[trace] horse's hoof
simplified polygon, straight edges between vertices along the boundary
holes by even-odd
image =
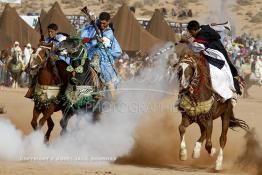
[[[215,170],[217,171],[221,171],[223,169],[222,164],[223,163],[218,162],[220,163],[216,162]]]
[[[200,152],[193,152],[192,157],[194,159],[199,159],[200,157]]]
[[[200,142],[196,142],[193,152],[192,157],[193,159],[197,159],[200,158],[201,147],[201,143]]]
[[[44,143],[47,144],[49,143],[49,138],[45,137],[44,138]]]
[[[219,171],[222,170],[223,162],[223,154],[220,152],[217,158],[216,163],[215,170]]]
[[[62,130],[60,133],[60,136],[64,136],[65,135],[67,131],[66,130]]]
[[[41,130],[41,127],[39,126],[38,125],[35,129],[35,131]]]
[[[216,148],[214,148],[212,147],[210,155],[210,157],[213,157],[214,156],[216,152]]]
[[[181,149],[180,152],[180,160],[183,161],[187,160],[187,153],[186,149]]]

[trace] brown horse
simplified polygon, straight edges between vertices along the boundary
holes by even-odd
[[[53,129],[54,125],[53,119],[52,121],[51,115],[55,112],[59,111],[61,106],[57,97],[61,89],[61,85],[59,77],[54,73],[53,69],[54,69],[53,61],[49,56],[49,52],[51,48],[43,46],[40,46],[33,55],[30,63],[31,71],[34,71],[36,78],[37,83],[36,84],[33,96],[34,104],[33,114],[33,118],[31,124],[34,130],[39,129],[43,126],[47,120],[48,129],[45,135],[45,142],[49,141],[50,135]],[[37,124],[38,117],[42,112],[43,116]]]
[[[187,46],[183,44],[179,44],[177,51],[180,59],[177,65],[177,73],[179,81],[180,86],[179,97],[180,101],[179,102],[178,107],[182,115],[182,120],[179,126],[179,130],[181,139],[180,152],[180,160],[187,160],[187,152],[185,140],[185,134],[186,128],[195,122],[200,126],[201,135],[195,145],[192,157],[195,158],[200,158],[200,152],[203,141],[206,139],[205,147],[211,157],[216,153],[216,149],[212,147],[211,137],[213,128],[213,120],[214,120],[220,117],[222,121],[222,132],[220,138],[220,147],[218,156],[216,161],[215,170],[222,170],[223,158],[223,150],[226,144],[228,127],[232,129],[236,127],[239,127],[243,129],[248,130],[248,125],[243,121],[234,117],[233,106],[230,99],[223,102],[220,101],[218,95],[215,94],[211,87],[211,80],[209,75],[209,71],[208,67],[205,62],[203,57],[194,54]]]

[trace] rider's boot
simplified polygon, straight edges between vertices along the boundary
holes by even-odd
[[[24,97],[31,99],[33,98],[33,95],[35,90],[36,80],[36,76],[33,77],[27,92],[25,96]]]
[[[25,96],[24,97],[31,99],[33,98],[34,88],[33,87],[29,87],[27,92]]]

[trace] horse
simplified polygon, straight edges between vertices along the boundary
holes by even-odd
[[[49,55],[51,47],[41,46],[32,55],[30,62],[31,75],[34,74],[36,81],[36,83],[33,95],[34,106],[33,111],[33,117],[31,122],[31,126],[32,126],[34,130],[41,129],[47,120],[48,129],[45,135],[45,140],[46,144],[49,140],[50,136],[54,126],[54,123],[51,117],[54,112],[61,110],[61,105],[58,96],[60,92],[61,88],[61,81],[58,75],[53,71],[54,67],[54,60]],[[39,121],[39,123],[37,123],[39,117],[42,112],[43,116]]]
[[[58,61],[56,62],[58,69],[65,69],[67,70],[60,75],[66,86],[65,90],[63,93],[63,102],[64,106],[62,108],[63,117],[60,122],[62,128],[61,135],[65,134],[67,130],[68,121],[74,114],[78,114],[80,110],[84,110],[88,112],[92,112],[94,122],[99,121],[99,116],[100,112],[99,105],[102,99],[103,94],[99,92],[104,90],[104,86],[96,71],[91,67],[90,62],[87,57],[87,51],[84,45],[82,45],[79,39],[73,38],[69,38],[61,42],[60,50],[60,54],[66,53],[65,57],[69,57],[71,61],[71,65],[66,65],[64,61]]]
[[[6,49],[2,50],[1,49],[0,62],[0,85],[8,86],[8,81],[7,81],[9,78],[9,73],[7,69],[7,64],[9,60],[10,56],[9,52],[7,51],[9,50],[4,50]]]
[[[197,141],[195,145],[192,157],[196,159],[200,157],[200,153],[202,144],[205,139],[206,141],[205,147],[210,156],[214,156],[216,149],[212,147],[211,137],[213,128],[213,120],[214,120],[220,117],[222,121],[222,132],[220,138],[220,147],[218,156],[216,160],[215,170],[222,170],[223,160],[223,150],[226,144],[228,128],[235,129],[233,128],[239,127],[247,131],[249,127],[243,120],[235,118],[233,111],[233,106],[230,99],[222,102],[212,89],[208,66],[205,61],[203,57],[197,55],[190,49],[184,44],[179,44],[180,49],[180,53],[176,53],[179,57],[179,61],[176,66],[177,74],[178,79],[180,87],[179,94],[179,101],[178,108],[182,115],[182,120],[179,126],[180,138],[181,140],[179,157],[180,155],[180,160],[187,160],[187,152],[185,140],[185,134],[186,128],[193,123],[197,123],[200,127],[201,135]]]
[[[14,50],[14,54],[13,52],[12,57],[7,64],[7,68],[10,73],[13,80],[12,86],[13,88],[17,88],[18,86],[19,81],[22,73],[23,71],[23,64],[21,60],[18,58],[21,56],[18,51]]]
[[[243,93],[243,98],[250,98],[251,96],[249,95],[248,91],[253,85],[257,85],[261,86],[262,84],[262,82],[260,83],[258,78],[256,77],[254,73],[250,73],[252,74],[246,74],[244,75],[245,87]]]
[[[240,70],[241,73],[244,79],[245,83],[245,87],[243,93],[243,98],[250,98],[248,91],[253,85],[257,85],[261,86],[262,84],[262,77],[259,75],[262,75],[262,69],[258,66],[256,66],[256,62],[253,61],[252,64],[243,64]]]

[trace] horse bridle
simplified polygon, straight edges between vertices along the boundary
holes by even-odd
[[[197,69],[197,65],[196,61],[193,57],[189,55],[186,55],[176,64],[179,65],[182,63],[185,63],[190,65],[190,66],[194,67],[194,73],[190,82],[189,87],[190,93],[192,94],[194,89],[199,86],[200,81],[199,78],[199,73]]]
[[[47,46],[40,46],[39,48],[43,49],[42,48],[49,50],[53,49],[52,48]],[[43,59],[42,56],[38,53],[37,52],[37,55],[40,59],[42,63]]]

